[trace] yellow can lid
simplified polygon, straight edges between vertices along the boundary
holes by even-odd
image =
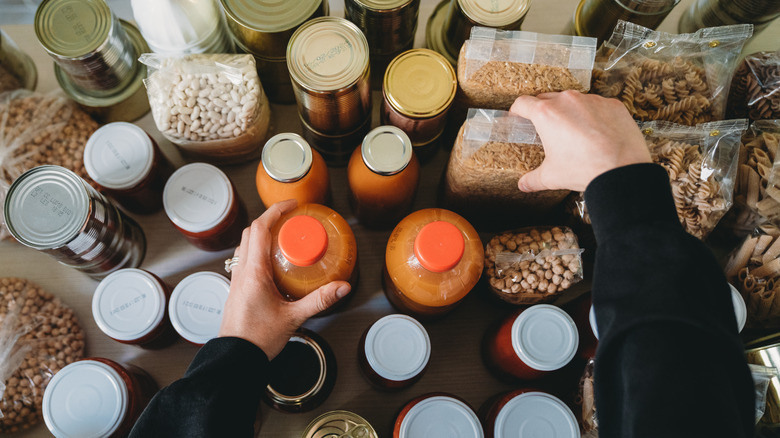
[[[108,38],[115,20],[110,9],[104,0],[45,0],[36,11],[34,27],[39,41],[48,52],[56,56],[66,58],[79,58],[97,50]]]
[[[457,76],[451,64],[440,54],[428,49],[414,49],[405,52],[398,56],[391,62],[386,71],[383,87],[385,97],[389,103],[395,110],[408,117],[423,118],[437,115],[449,107],[455,96],[457,88]]]
[[[490,27],[499,27],[508,26],[523,19],[529,8],[531,0],[457,0],[464,15],[477,24]]]

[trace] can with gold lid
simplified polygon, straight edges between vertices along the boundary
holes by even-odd
[[[352,412],[341,410],[335,410],[323,414],[313,420],[306,428],[301,438],[353,437],[358,438],[378,438],[378,435],[372,426],[362,417]]]

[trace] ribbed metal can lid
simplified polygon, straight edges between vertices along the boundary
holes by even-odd
[[[313,158],[311,148],[308,143],[300,135],[292,133],[280,133],[269,139],[263,148],[261,161],[264,169],[269,176],[274,179],[281,182],[290,182],[298,180],[307,174],[311,167]]]
[[[35,31],[39,41],[50,54],[64,58],[78,58],[89,54],[97,50],[108,38],[115,20],[111,11],[104,0],[44,0],[37,9],[34,22]]]

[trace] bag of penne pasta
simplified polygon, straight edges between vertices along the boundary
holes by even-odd
[[[655,31],[629,22],[619,21],[610,39],[603,44],[597,53],[593,76],[592,92],[603,96],[620,99],[635,119],[640,121],[663,120],[686,125],[694,125],[724,118],[729,87],[736,62],[744,44],[752,34],[752,25],[746,24],[706,28],[691,34],[673,34]]]

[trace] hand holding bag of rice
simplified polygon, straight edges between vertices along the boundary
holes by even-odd
[[[640,121],[663,120],[686,125],[694,125],[724,118],[729,85],[739,55],[745,42],[752,34],[752,25],[747,24],[705,28],[691,34],[671,34],[652,30],[629,22],[619,21],[610,39],[603,44],[596,56],[592,89],[596,94],[621,100],[635,119]]]
[[[256,71],[254,58],[250,55],[216,54],[198,54],[179,57],[170,57],[157,54],[144,54],[138,60],[149,67],[149,76],[144,81],[155,123],[164,136],[187,154],[214,163],[235,163],[258,157],[269,131],[270,117],[270,107]]]
[[[544,159],[544,152],[541,141],[531,121],[505,111],[495,110],[470,109],[467,120],[460,129],[445,172],[444,185],[444,202],[449,208],[474,219],[489,219],[511,218],[514,223],[543,214],[561,202],[568,194],[569,190],[554,190],[526,193],[518,189],[517,182],[522,175],[538,167]]]
[[[758,52],[746,56],[734,74],[729,94],[727,114],[728,118],[743,118],[747,117],[752,120],[767,119],[780,119],[780,51],[775,52]]]
[[[551,35],[522,31],[505,31],[482,27],[473,27],[470,38],[461,48],[458,61],[458,80],[464,100],[470,107],[508,110],[518,95],[534,95],[571,89],[584,92],[589,91],[596,50],[596,38],[560,35]]]

